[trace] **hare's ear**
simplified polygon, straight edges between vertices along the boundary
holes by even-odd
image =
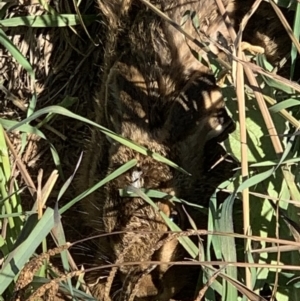
[[[114,68],[112,68],[109,73],[105,87],[105,105],[104,105],[106,120],[107,123],[109,128],[117,133],[121,133],[122,119],[122,106],[120,97],[120,93],[119,86],[117,82],[118,78],[118,71]]]
[[[99,11],[104,15],[109,26],[113,29],[117,28],[119,27],[122,20],[122,16],[127,14],[132,4],[132,0],[117,1],[105,0],[99,0],[101,1],[97,1],[99,6]]]

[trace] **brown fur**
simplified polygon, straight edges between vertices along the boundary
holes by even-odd
[[[125,137],[172,160],[192,175],[187,176],[148,156],[144,156],[116,142],[109,141],[97,131],[93,131],[91,142],[83,163],[81,185],[90,187],[99,179],[112,172],[118,167],[134,158],[138,161],[138,165],[109,183],[84,201],[83,206],[88,213],[88,224],[96,229],[106,233],[125,230],[125,234],[111,235],[100,240],[97,260],[101,263],[108,262],[134,262],[154,260],[168,261],[184,259],[187,255],[176,239],[164,241],[166,237],[163,233],[168,230],[158,211],[149,205],[141,198],[120,198],[118,189],[132,185],[141,188],[154,189],[173,194],[195,204],[207,205],[210,197],[217,186],[231,175],[230,166],[224,164],[215,169],[210,170],[211,166],[223,151],[214,138],[218,136],[225,140],[227,133],[233,130],[232,122],[225,110],[222,94],[208,68],[192,55],[191,48],[205,55],[201,50],[186,41],[182,34],[142,5],[139,1],[130,1],[102,0],[99,4],[102,12],[107,18],[107,38],[105,52],[105,63],[101,87],[96,96],[96,121]],[[164,265],[153,267],[146,264],[136,266],[120,265],[117,276],[112,271],[109,278],[114,280],[111,291],[106,278],[99,281],[92,289],[95,296],[100,300],[130,300],[130,296],[135,294],[137,301],[193,300],[193,292],[200,269],[171,267]],[[227,30],[213,0],[194,1],[172,0],[160,1],[151,1],[176,22],[180,24],[182,16],[187,10],[196,11],[201,15],[201,30],[211,37],[217,39],[218,31],[230,42]],[[153,200],[164,214],[171,217],[175,211],[181,218],[179,225],[183,230],[190,227],[182,207],[167,200]],[[206,227],[206,219],[195,209],[188,207],[184,208],[194,220],[198,228]],[[233,19],[238,6],[236,1],[223,1]],[[199,37],[190,21],[183,28],[196,38]],[[99,272],[95,277],[100,277],[107,274]],[[218,55],[218,50],[212,46],[213,51]],[[139,230],[141,234],[129,232]],[[208,158],[215,152],[214,159]],[[143,235],[143,231],[152,232]]]

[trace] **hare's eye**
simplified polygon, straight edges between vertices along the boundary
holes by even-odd
[[[172,222],[179,226],[181,221],[179,212],[176,210],[174,209],[173,208],[169,217]]]

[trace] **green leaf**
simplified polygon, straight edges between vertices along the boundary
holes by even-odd
[[[80,18],[75,14],[54,14],[56,15],[49,14],[38,16],[26,16],[9,18],[9,19],[0,20],[0,26],[7,27],[16,27],[21,26],[46,28],[47,27],[61,27],[72,26],[80,24]],[[95,21],[97,17],[96,15],[82,15],[83,20],[87,25]]]
[[[264,181],[266,179],[273,175],[276,169],[276,167],[274,167],[266,171],[255,175],[247,179],[238,187],[237,192],[241,192],[245,189],[253,186]]]
[[[54,213],[54,223],[55,223],[53,228],[52,231],[53,236],[56,238],[56,241],[59,246],[63,246],[67,244],[66,240],[63,226],[61,222],[61,217],[58,208],[58,200],[55,204]],[[63,266],[65,273],[67,273],[71,271],[68,259],[68,252],[67,250],[63,250],[60,254],[62,261]],[[73,289],[72,285],[71,280],[70,278],[67,278],[67,282],[69,290],[72,296],[73,296]]]
[[[221,214],[221,218],[219,220],[217,230],[220,232],[234,233],[233,222],[233,206],[235,199],[230,196],[228,196],[224,202],[222,206]],[[220,241],[223,260],[229,262],[237,262],[236,248],[234,236],[227,236],[223,235],[225,236],[220,236]],[[222,288],[226,291],[226,300],[237,300],[237,289],[232,285],[227,282],[226,281],[226,285]],[[237,268],[233,266],[229,267],[226,267],[225,271],[227,275],[236,280],[237,280]]]
[[[295,91],[293,89],[289,87],[285,84],[269,77],[261,74],[262,77],[267,85],[267,86],[275,88],[283,91],[289,94],[291,94]],[[270,71],[274,68],[273,67],[267,60],[265,56],[265,55],[260,54],[258,55],[257,56],[257,61],[258,65],[264,68],[265,70]]]
[[[60,214],[62,214],[75,204],[95,191],[107,183],[125,172],[133,167],[137,164],[137,160],[133,159],[132,160],[126,163],[116,170],[109,175],[91,188],[88,189],[72,200],[64,206],[59,210]]]
[[[174,222],[170,220],[166,214],[160,210],[156,204],[143,192],[141,190],[131,186],[130,189],[132,191],[147,202],[150,205],[159,212],[159,213],[167,225],[170,229],[170,230],[179,232],[182,231]],[[195,244],[193,243],[189,237],[183,236],[185,237],[178,237],[178,240],[181,244],[192,257],[192,258],[196,258],[197,254],[198,255],[199,251]]]
[[[149,198],[166,199],[170,201],[171,202],[175,202],[182,203],[187,205],[198,209],[207,211],[203,206],[195,203],[188,202],[184,200],[160,191],[149,189],[140,188],[141,191],[146,194]],[[128,187],[124,189],[119,189],[119,195],[122,197],[137,197],[138,195],[130,191],[128,191],[129,188]]]
[[[31,65],[19,50],[12,42],[1,28],[0,29],[0,42],[8,51],[23,68],[27,71],[30,76],[33,83],[35,83],[35,74],[33,69]],[[35,108],[36,100],[35,91],[35,87],[34,90],[34,94],[32,100],[29,104],[28,111],[28,115],[31,115]]]
[[[24,266],[27,261],[28,261],[39,245],[48,234],[54,225],[53,209],[47,208],[44,214],[41,219],[37,222],[35,227],[30,231],[26,234],[22,231],[25,235],[25,240],[20,243],[9,255],[2,266],[0,273],[0,296],[4,292],[9,285],[14,279],[15,277]]]
[[[80,290],[73,288],[74,296],[74,297],[79,298],[77,299],[74,298],[74,300],[95,301],[99,301],[90,295]],[[36,275],[33,279],[33,280],[32,284],[36,286],[40,286],[48,283],[52,280],[41,277],[36,277]],[[70,292],[68,287],[65,283],[61,282],[59,284],[59,289],[64,293],[69,294]],[[52,277],[54,278],[58,277],[58,275],[53,273],[54,272],[50,271]]]
[[[255,167],[263,167],[279,165],[280,159],[275,159],[277,160],[269,161],[265,161],[257,163],[255,163],[248,166],[252,168]],[[299,162],[300,162],[300,157],[296,157],[298,158],[289,159],[282,161],[281,164],[282,165],[288,164],[289,165],[295,164]]]
[[[300,35],[300,7],[299,2],[296,8],[296,10],[293,28],[293,33],[297,40],[298,41],[299,41]],[[298,52],[293,42],[291,52],[291,71],[290,78],[293,79],[297,60]]]
[[[24,124],[19,127],[19,122],[17,121],[12,120],[8,120],[0,118],[0,124],[6,129],[13,128],[11,127],[18,126],[19,131],[30,134],[34,134],[46,140],[48,140],[47,139],[43,133],[38,129],[35,127],[31,126],[27,124]]]
[[[270,107],[269,110],[274,113],[276,113],[280,111],[281,110],[291,107],[300,105],[300,100],[298,100],[293,98],[289,98],[289,99],[282,101]]]
[[[272,161],[276,159],[276,154],[273,146],[271,142],[271,138],[268,134],[268,130],[265,123],[263,118],[262,118],[260,110],[255,99],[251,98],[246,101],[247,108],[246,109],[247,116],[245,121],[246,125],[247,134],[248,160],[249,163],[254,163],[268,160]],[[229,139],[225,140],[224,143],[228,152],[233,154],[241,162],[241,150],[240,131],[240,127],[239,122],[236,122],[236,131],[229,135]],[[279,115],[277,114],[272,116],[273,121],[276,126],[277,132],[282,133],[286,131],[286,127],[285,120]],[[239,120],[239,117],[237,113],[238,110],[236,102],[231,101],[230,103],[228,100],[227,105],[232,115],[233,120]]]
[[[125,138],[120,136],[108,129],[88,119],[73,113],[65,108],[57,106],[49,106],[38,111],[33,114],[22,121],[17,125],[9,129],[9,131],[13,131],[20,126],[33,120],[39,117],[44,114],[50,113],[54,113],[62,115],[79,120],[100,129],[104,134],[118,142],[144,155],[150,156],[156,160],[160,162],[164,163],[184,173],[190,175],[186,171],[171,161],[158,154],[151,151]]]
[[[81,162],[83,153],[81,153],[81,154],[78,161],[74,171],[73,173],[67,180],[63,185],[64,186],[60,189],[57,199],[57,201],[59,201],[72,182],[76,173]]]
[[[1,125],[6,129],[17,127],[19,131],[26,133],[34,134],[38,136],[47,141],[50,147],[50,150],[52,154],[53,160],[55,164],[57,169],[59,170],[60,175],[64,180],[64,176],[61,167],[60,159],[58,153],[53,144],[51,144],[44,134],[36,127],[33,127],[27,124],[24,124],[24,122],[21,126],[20,123],[16,121],[8,120],[7,120],[0,118],[0,125]]]

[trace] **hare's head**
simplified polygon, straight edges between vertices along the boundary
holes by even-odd
[[[183,140],[190,136],[199,144],[200,140],[204,143],[215,137],[219,137],[220,140],[224,140],[224,134],[227,134],[233,131],[234,125],[226,110],[224,100],[220,88],[216,85],[214,77],[208,74],[201,74],[195,73],[174,97],[174,101],[169,104],[169,110],[164,129],[171,143],[174,144]]]

